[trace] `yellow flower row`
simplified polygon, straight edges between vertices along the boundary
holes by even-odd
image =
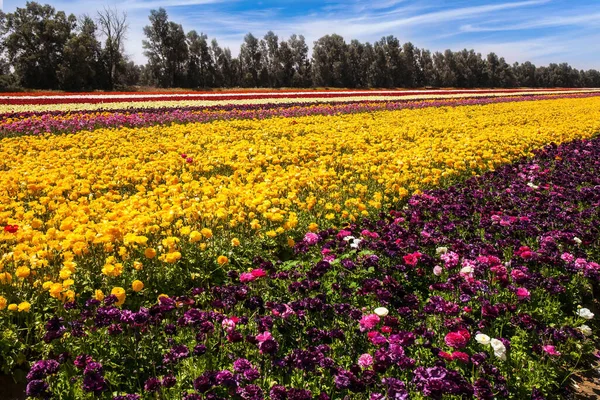
[[[0,294],[30,300],[40,294],[67,302],[83,291],[116,289],[119,302],[125,301],[125,286],[138,293],[145,287],[155,289],[162,279],[174,279],[185,272],[193,280],[200,267],[209,272],[235,263],[239,255],[258,242],[293,246],[295,238],[319,227],[341,226],[361,216],[373,215],[422,188],[440,184],[445,180],[473,175],[523,156],[548,143],[588,137],[600,131],[600,98],[550,100],[449,108],[430,108],[333,116],[311,116],[293,119],[217,121],[209,123],[140,128],[102,129],[58,136],[7,138],[0,141],[0,226],[19,226],[16,232],[0,231]]]

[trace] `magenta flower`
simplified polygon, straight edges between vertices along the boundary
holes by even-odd
[[[360,321],[359,320],[360,328],[361,332],[369,331],[373,329],[380,322],[380,318],[378,315],[374,314],[370,314],[362,317]]]
[[[557,351],[553,345],[546,345],[542,346],[542,348],[546,353],[552,356],[560,356],[561,354],[561,353]]]
[[[520,287],[522,288],[516,288],[516,294],[518,298],[520,301],[529,300],[530,298],[530,292],[525,288]]]

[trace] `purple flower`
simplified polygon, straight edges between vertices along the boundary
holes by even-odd
[[[170,375],[165,376],[162,378],[161,385],[165,388],[169,388],[174,387],[177,381],[174,375],[170,374]]]
[[[161,386],[161,383],[159,379],[155,377],[150,377],[145,381],[144,386],[144,390],[148,392],[154,392],[158,390]]]
[[[26,394],[28,397],[43,398],[47,398],[51,395],[48,392],[49,386],[47,382],[38,379],[34,379],[29,382],[26,387]]]

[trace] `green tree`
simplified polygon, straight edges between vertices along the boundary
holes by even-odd
[[[97,77],[97,73],[101,68],[99,60],[101,51],[101,46],[96,37],[96,26],[93,20],[88,16],[84,16],[80,22],[78,32],[68,40],[63,49],[63,54],[62,61],[58,69],[57,74],[61,89],[73,91],[84,90],[90,90],[98,87]]]
[[[262,56],[259,40],[251,33],[247,33],[245,37],[240,49],[240,53],[238,57],[241,69],[242,84],[246,87],[255,87],[259,86],[259,77],[262,67],[261,60]]]
[[[331,35],[327,35],[314,42],[312,58],[313,78],[315,86],[345,87],[348,81],[348,72],[347,45],[342,36],[335,34]]]
[[[63,54],[64,46],[69,40],[76,25],[76,18],[72,14],[68,16],[62,11],[57,12],[51,5],[41,5],[35,2],[27,2],[25,8],[18,8],[12,13],[7,14],[4,25],[4,30],[8,33],[3,43],[6,47],[9,61],[12,65],[20,83],[23,87],[43,89],[58,89],[60,84],[57,72],[63,60]]]
[[[148,59],[148,63],[154,79],[160,86],[165,87],[183,86],[185,83],[185,66],[188,59],[188,49],[184,32],[182,26],[173,22],[168,20],[168,16],[165,9],[159,7],[159,10],[151,10],[149,18],[150,22],[149,26],[144,27],[143,31],[147,39],[142,42],[144,53]]]

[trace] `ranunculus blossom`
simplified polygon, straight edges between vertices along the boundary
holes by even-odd
[[[585,319],[589,320],[593,318],[594,317],[594,313],[592,313],[589,309],[585,308],[582,308],[577,311],[577,315]]]
[[[592,329],[587,325],[584,324],[577,328],[583,335],[587,337],[592,335]]]
[[[443,268],[438,265],[436,265],[433,269],[433,274],[436,276],[440,276],[442,274]]]
[[[475,336],[475,340],[479,343],[483,345],[489,345],[491,341],[491,339],[488,335],[482,334],[480,333]]]
[[[4,231],[10,233],[16,233],[18,230],[18,225],[7,225],[4,227]]]
[[[369,331],[376,327],[379,322],[380,322],[380,318],[378,315],[374,314],[369,314],[362,317],[359,322],[361,332]]]
[[[451,355],[452,359],[464,363],[468,363],[470,360],[470,356],[466,353],[458,351],[454,351]]]
[[[494,351],[494,355],[498,358],[503,361],[506,361],[507,358],[506,353],[506,347],[503,342],[499,340],[494,338],[495,339],[491,339],[490,343]]]
[[[405,263],[409,266],[413,266],[417,265],[419,259],[422,255],[422,254],[418,252],[413,252],[415,253],[408,254],[403,257]]]
[[[319,239],[319,237],[316,233],[310,232],[309,232],[305,234],[304,241],[309,245],[313,245],[317,243]]]
[[[370,354],[366,353],[360,356],[358,360],[358,365],[362,368],[367,368],[373,364],[373,358]]]
[[[461,329],[455,332],[449,332],[445,337],[445,343],[449,346],[455,348],[461,348],[465,347],[469,340],[471,336],[469,332],[465,329]]]
[[[530,291],[525,288],[517,288],[516,291],[517,298],[522,301],[525,300],[529,300],[530,298]]]
[[[381,317],[385,317],[386,316],[389,314],[389,310],[387,308],[383,307],[379,307],[374,310],[374,313]]]
[[[239,280],[240,278],[240,282],[244,283],[253,281],[257,279],[257,277],[250,272],[245,272],[241,274],[240,273]]]
[[[266,276],[266,272],[262,269],[260,268],[256,269],[253,269],[250,273],[256,278],[258,278]]]
[[[561,354],[561,353],[557,351],[553,345],[546,345],[542,346],[542,348],[546,353],[552,356],[560,356]]]

